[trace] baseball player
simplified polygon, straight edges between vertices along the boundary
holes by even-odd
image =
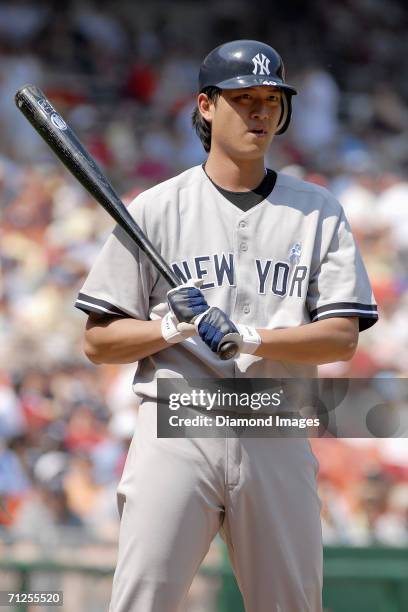
[[[322,546],[316,479],[317,463],[306,438],[228,438],[158,439],[156,433],[156,378],[279,378],[316,376],[316,364],[350,359],[356,348],[359,332],[371,326],[378,316],[367,275],[340,205],[326,189],[265,168],[263,158],[275,134],[283,134],[289,125],[294,88],[286,83],[282,59],[272,47],[257,41],[239,40],[218,46],[203,61],[199,76],[199,92],[192,122],[208,154],[207,162],[141,193],[128,207],[134,218],[184,283],[172,290],[118,226],[106,242],[80,292],[75,305],[89,314],[85,336],[85,352],[94,363],[137,363],[133,389],[139,397],[138,422],[118,491],[121,520],[118,557],[109,612],[176,612],[183,603],[191,583],[215,535],[220,531],[228,547],[230,558],[248,612],[321,612]],[[233,359],[221,361],[216,351],[226,338],[236,339],[240,353]]]

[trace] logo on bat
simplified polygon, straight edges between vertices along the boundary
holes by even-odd
[[[46,115],[50,115],[51,113],[55,113],[55,110],[49,102],[44,98],[42,98],[37,100],[39,106],[44,113]]]
[[[65,130],[67,129],[67,125],[60,115],[58,113],[54,112],[51,116],[51,121],[55,127],[56,127],[61,130]]]
[[[39,106],[42,111],[47,117],[50,116],[50,119],[54,126],[61,130],[67,130],[67,125],[63,119],[56,111],[52,105],[44,98],[42,98],[37,100]]]

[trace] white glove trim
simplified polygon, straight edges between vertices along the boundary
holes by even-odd
[[[170,310],[161,320],[161,332],[164,339],[170,344],[175,344],[197,334],[194,325],[186,323],[179,323],[177,319],[173,313]]]
[[[237,329],[242,337],[242,345],[240,348],[241,353],[253,354],[261,343],[261,339],[258,333],[255,328],[242,324],[236,324]]]

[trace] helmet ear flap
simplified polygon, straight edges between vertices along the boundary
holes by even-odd
[[[281,113],[280,118],[275,132],[276,136],[285,132],[289,124],[291,116],[291,96],[282,90],[280,91],[282,92],[281,99]]]

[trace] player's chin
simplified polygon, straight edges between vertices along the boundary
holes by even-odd
[[[264,155],[268,149],[270,144],[270,140],[260,143],[261,142],[249,143],[245,143],[241,148],[241,153],[242,157],[250,158],[257,158]]]
[[[261,137],[250,132],[248,132],[245,139],[245,148],[248,150],[262,152],[266,152],[271,144],[273,137],[273,133],[267,133]]]
[[[244,160],[252,160],[261,158],[265,155],[269,147],[272,137],[266,139],[251,138],[252,134],[246,133],[241,137],[229,142],[227,148],[231,157]]]

